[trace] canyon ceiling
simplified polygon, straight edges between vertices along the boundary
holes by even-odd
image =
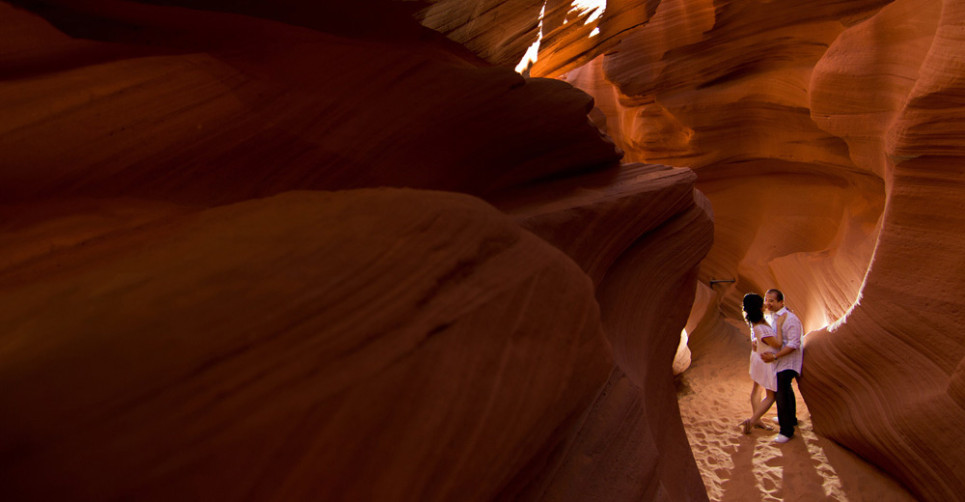
[[[677,409],[672,364],[683,327],[698,358],[704,341],[736,323],[742,294],[780,286],[808,329],[802,390],[817,430],[893,475],[923,500],[949,500],[965,491],[965,340],[965,237],[965,0],[821,0],[813,2],[676,0],[585,2],[526,0],[353,1],[0,1],[0,463],[4,491],[15,500],[200,499],[449,500],[707,500]]]

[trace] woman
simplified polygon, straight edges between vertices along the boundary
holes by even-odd
[[[752,351],[750,355],[750,364],[749,373],[754,383],[751,392],[752,416],[740,423],[744,434],[749,434],[754,426],[769,430],[770,428],[761,422],[761,418],[774,403],[777,386],[775,367],[773,363],[767,363],[762,360],[760,354],[766,352],[776,352],[782,347],[782,342],[780,330],[784,320],[784,316],[777,320],[777,331],[773,330],[764,319],[763,309],[764,299],[759,295],[751,293],[744,296],[743,301],[743,310],[745,319],[751,328],[751,335]],[[759,398],[761,388],[765,389],[765,396],[763,400]]]

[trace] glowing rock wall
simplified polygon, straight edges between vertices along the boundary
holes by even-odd
[[[533,75],[557,76],[592,94],[603,116],[597,119],[631,161],[692,167],[698,175],[697,186],[714,205],[715,245],[701,265],[701,306],[688,325],[695,346],[719,324],[717,312],[738,319],[740,295],[780,286],[809,331],[803,389],[817,429],[891,472],[926,500],[956,499],[965,487],[963,449],[951,447],[965,439],[958,425],[965,417],[962,377],[965,349],[958,297],[965,279],[959,257],[963,222],[956,216],[964,194],[960,178],[965,134],[962,129],[963,80],[961,27],[965,18],[965,4],[959,1],[821,1],[800,5],[784,2],[667,0],[640,6],[632,16],[622,2],[611,2],[598,22],[599,34],[580,37],[565,49],[548,48],[531,68]],[[821,328],[847,314],[847,322],[831,333]],[[712,279],[736,279],[733,285],[705,286]],[[590,64],[572,66],[573,54]]]

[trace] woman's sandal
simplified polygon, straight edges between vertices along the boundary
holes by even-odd
[[[751,429],[752,425],[750,421],[750,419],[746,419],[741,423],[741,427],[744,434],[747,435],[751,433]]]
[[[775,430],[771,427],[765,424],[761,423],[754,423],[753,427],[765,430],[766,431],[772,431]]]

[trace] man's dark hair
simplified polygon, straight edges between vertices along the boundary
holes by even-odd
[[[784,300],[784,295],[780,290],[771,288],[773,289],[771,289],[767,290],[766,294],[774,293],[775,295],[777,300],[783,302]]]

